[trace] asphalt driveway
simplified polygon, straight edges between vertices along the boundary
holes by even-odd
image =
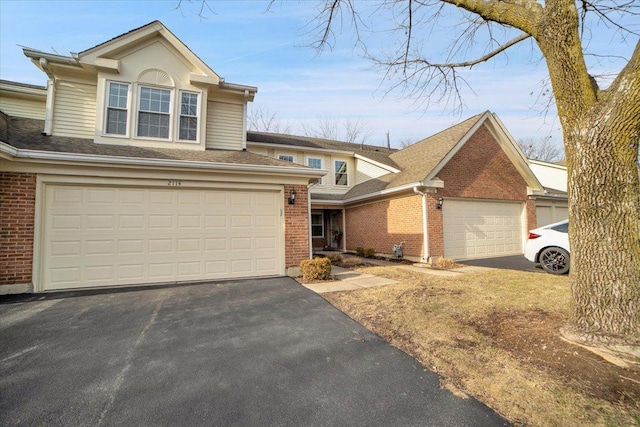
[[[508,256],[489,258],[471,260],[463,261],[459,261],[460,264],[471,266],[487,267],[501,269],[508,269],[522,271],[538,272],[545,273],[539,265],[529,261],[522,255],[511,255],[513,256]]]
[[[287,277],[181,286],[137,289],[115,292],[70,293],[17,299],[5,298],[0,305],[0,425],[95,426],[132,425],[239,425],[345,425],[496,426],[508,423],[475,399],[462,399],[439,387],[439,378],[416,362],[328,304],[325,300]]]

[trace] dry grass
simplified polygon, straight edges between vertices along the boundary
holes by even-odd
[[[528,273],[505,270],[459,275],[451,279],[389,267],[369,267],[360,271],[398,280],[398,285],[325,295],[330,302],[392,343],[415,357],[424,365],[440,374],[446,388],[473,395],[516,424],[536,426],[575,426],[640,425],[640,381],[638,374],[610,366],[590,353],[565,343],[557,338],[557,328],[566,320],[570,305],[569,278],[537,273]],[[593,385],[595,381],[609,381],[601,387]],[[620,375],[632,381],[620,380]]]

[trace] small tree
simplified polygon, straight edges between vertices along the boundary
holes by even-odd
[[[529,137],[520,139],[516,142],[527,158],[547,162],[556,162],[564,159],[564,153],[561,145],[552,142],[550,138],[538,138],[538,139]]]

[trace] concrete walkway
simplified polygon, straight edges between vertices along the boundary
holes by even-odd
[[[390,285],[398,283],[397,281],[368,274],[356,272],[356,271],[335,266],[332,266],[332,276],[337,280],[306,284],[302,285],[319,294],[332,292],[356,290],[360,289]],[[366,259],[365,262],[371,264],[379,266],[389,266],[396,267],[410,271],[439,276],[452,277],[468,273],[487,271],[492,269],[487,267],[468,266],[451,270],[442,270],[430,268],[426,265],[415,264],[411,265],[376,259]]]

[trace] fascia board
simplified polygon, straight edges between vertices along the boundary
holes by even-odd
[[[527,159],[529,163],[530,164],[556,169],[563,171],[567,171],[567,167],[563,165],[558,165],[558,164],[541,161],[533,159]]]
[[[253,165],[173,160],[150,159],[131,157],[104,156],[69,153],[60,153],[18,149],[0,141],[0,154],[6,154],[15,159],[38,160],[56,162],[79,162],[93,164],[124,165],[130,165],[160,167],[168,167],[188,169],[197,169],[236,172],[271,173],[276,173],[282,175],[300,176],[312,178],[319,178],[326,174],[322,171],[312,168],[300,167],[259,166]]]
[[[75,58],[54,54],[44,52],[33,49],[23,48],[23,54],[37,63],[39,59],[43,58],[52,63],[82,67]]]
[[[0,90],[5,90],[3,91],[25,94],[29,95],[33,95],[45,97],[47,93],[46,88],[42,88],[28,87],[19,85],[15,85],[8,83],[0,83]]]
[[[427,185],[428,183],[424,182],[418,182],[407,184],[400,186],[371,193],[364,195],[346,199],[343,202],[346,204],[389,195],[406,191],[411,190],[415,187],[432,187],[432,185]]]
[[[539,190],[544,190],[544,188],[535,175],[529,166],[528,160],[518,145],[499,118],[494,114],[490,114],[488,120],[490,126],[488,126],[490,131],[494,131],[492,133],[513,164],[524,179],[529,187]]]
[[[393,167],[379,162],[362,155],[358,154],[354,154],[354,157],[361,160],[366,161],[374,165],[389,171],[390,172],[395,173],[399,173],[402,171]]]
[[[456,144],[447,154],[432,170],[425,178],[425,182],[426,181],[432,180],[442,169],[457,153],[466,143],[471,137],[482,125],[486,120],[491,113],[487,110],[476,122],[472,127]]]
[[[285,144],[269,143],[259,142],[247,141],[247,146],[252,146],[268,148],[274,148],[297,151],[306,151],[322,153],[333,153],[348,156],[354,156],[354,151],[348,151],[328,149],[322,148],[308,147],[297,145]]]

